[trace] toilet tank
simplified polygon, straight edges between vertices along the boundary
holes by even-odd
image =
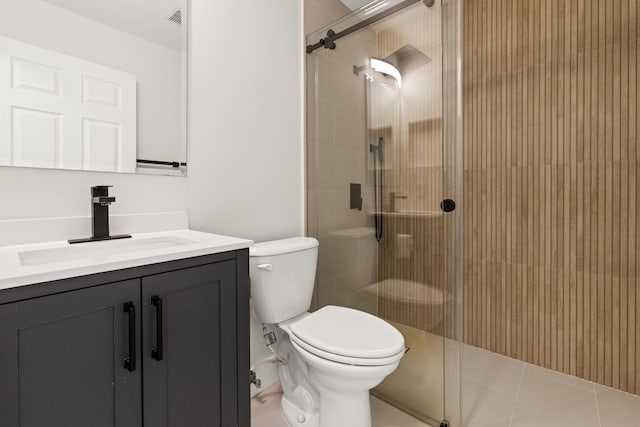
[[[258,243],[250,248],[250,270],[251,294],[254,312],[260,321],[267,324],[275,324],[294,317],[309,310],[313,293],[317,261],[318,242],[315,238],[303,237],[296,237],[287,239]]]

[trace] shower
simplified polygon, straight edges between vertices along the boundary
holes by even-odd
[[[376,72],[395,80],[398,90],[402,87],[402,75],[409,74],[433,61],[429,57],[410,43],[407,43],[383,59],[371,58],[366,65],[353,65],[353,74],[359,76],[361,72],[365,72],[368,81],[375,80],[370,71]],[[384,216],[383,212],[384,190],[384,137],[379,136],[377,145],[369,143],[369,151],[373,156],[373,184],[374,198],[373,205],[376,242],[380,242],[383,234]],[[391,192],[390,198],[406,198],[406,196],[396,196]],[[390,200],[390,205],[394,205],[395,200]]]

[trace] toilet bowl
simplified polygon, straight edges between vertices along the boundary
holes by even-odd
[[[257,318],[264,323],[276,325],[286,333],[277,350],[288,360],[288,364],[278,366],[278,372],[283,388],[282,410],[290,426],[322,427],[371,427],[369,391],[395,370],[404,354],[404,340],[399,331],[383,320],[367,313],[345,307],[327,306],[313,313],[308,312],[314,283],[318,242],[311,238],[295,238],[258,244],[250,249],[251,288],[254,310]]]

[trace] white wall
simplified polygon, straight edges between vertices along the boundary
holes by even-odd
[[[307,35],[322,28],[339,19],[351,13],[351,10],[347,7],[339,0],[304,0],[304,34]]]
[[[193,1],[191,13],[192,31],[191,43],[192,53],[191,68],[190,139],[199,142],[189,146],[189,203],[191,210],[191,224],[196,228],[262,241],[301,234],[302,225],[302,59],[303,52],[300,2],[296,0],[278,0],[266,2],[227,2]]]
[[[303,49],[301,0],[213,2],[209,0],[192,1],[191,18],[191,80],[189,170],[189,191],[190,223],[195,229],[243,237],[259,241],[301,235],[303,226],[302,109],[302,73]],[[252,324],[252,363],[268,355],[261,338],[261,327],[255,320]],[[266,387],[277,378],[273,365],[260,368],[258,374]]]
[[[233,235],[258,241],[300,235],[303,227],[302,108],[302,6],[299,0],[256,1],[252,2],[192,0],[191,23],[191,50],[189,176],[185,178],[60,171],[20,168],[0,168],[0,219],[89,215],[89,185],[112,184],[117,201],[111,208],[112,213],[127,213],[188,210],[192,229]],[[252,363],[267,355],[260,337],[261,326],[253,321]],[[276,379],[274,367],[266,367],[258,373],[266,386]]]
[[[42,169],[0,167],[0,219],[39,218],[47,217],[86,216],[91,214],[89,187],[93,185],[114,185],[110,193],[116,197],[116,203],[111,206],[110,212],[114,214],[161,212],[184,210],[188,208],[186,195],[187,189],[187,180],[183,178],[125,174],[54,170]],[[2,236],[0,236],[0,245],[2,245]]]
[[[176,161],[180,155],[179,144],[181,140],[180,127],[180,52],[149,41],[38,0],[0,0],[3,12],[0,16],[0,35],[96,63],[135,74],[138,82],[137,92],[138,110],[137,116],[138,158],[155,160]]]

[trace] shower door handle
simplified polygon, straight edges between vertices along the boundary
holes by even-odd
[[[442,210],[446,213],[448,213],[454,211],[456,207],[456,204],[454,200],[450,199],[446,199],[442,200],[440,205],[441,209]]]

